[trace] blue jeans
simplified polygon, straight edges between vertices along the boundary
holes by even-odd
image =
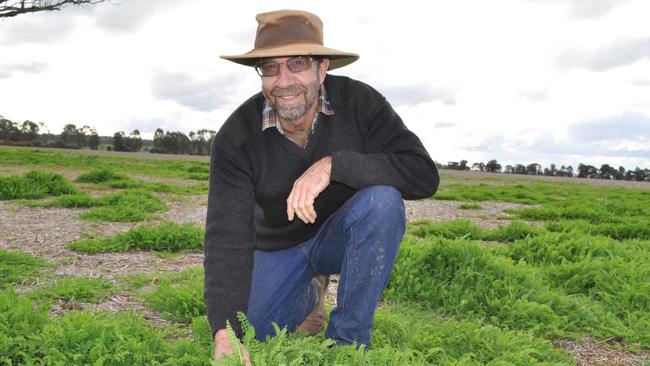
[[[391,186],[369,186],[359,191],[327,219],[316,235],[307,241],[291,248],[278,251],[255,251],[251,291],[248,306],[248,319],[255,328],[257,338],[262,341],[269,335],[276,335],[271,322],[277,323],[280,328],[287,327],[289,332],[294,331],[314,308],[317,302],[317,290],[311,279],[317,275],[340,274],[337,298],[337,307],[331,311],[329,323],[326,336],[340,344],[351,344],[356,341],[360,344],[370,345],[371,338],[370,334],[376,306],[389,279],[405,229],[404,206],[400,192]]]

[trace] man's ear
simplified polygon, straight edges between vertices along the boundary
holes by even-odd
[[[321,84],[324,80],[325,76],[330,64],[330,59],[328,58],[322,58],[319,64],[319,74],[321,82]]]

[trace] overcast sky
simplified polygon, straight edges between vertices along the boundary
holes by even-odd
[[[255,70],[217,58],[222,54],[240,54],[252,49],[256,26],[255,13],[286,8],[312,11],[323,19],[326,46],[362,55],[355,64],[331,72],[367,82],[385,95],[409,127],[419,135],[433,159],[443,164],[464,159],[471,163],[496,159],[502,164],[527,163],[570,165],[584,164],[650,168],[650,0],[521,0],[375,1],[371,3],[350,1],[256,1],[222,2],[206,0],[112,0],[120,5],[102,4],[85,8],[68,8],[59,12],[28,14],[0,20],[0,115],[17,122],[29,120],[45,123],[51,132],[59,134],[65,124],[91,125],[102,135],[137,129],[147,138],[157,129],[187,132],[204,128],[216,130],[239,104],[261,89]]]

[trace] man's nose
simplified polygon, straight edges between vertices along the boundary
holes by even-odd
[[[287,67],[285,63],[281,63],[283,64],[279,64],[279,72],[277,76],[277,85],[282,88],[287,87],[293,84],[294,78],[293,74]]]

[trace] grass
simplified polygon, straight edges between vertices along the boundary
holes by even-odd
[[[480,210],[484,208],[480,205],[476,203],[463,203],[458,206],[459,209],[464,210]]]
[[[188,335],[180,330],[172,327],[158,328],[152,326],[140,315],[129,312],[122,313],[75,311],[67,313],[61,317],[52,318],[47,317],[47,307],[34,308],[34,304],[29,300],[16,294],[10,289],[0,293],[0,365],[112,365],[116,366],[149,365],[208,365],[210,352],[209,339],[209,331],[205,320],[199,321],[192,329],[195,335],[194,340],[178,339]]]
[[[124,252],[138,250],[151,250],[165,252],[177,252],[183,250],[195,250],[203,248],[203,229],[194,226],[190,224],[179,224],[172,222],[166,222],[153,227],[143,225],[125,232],[111,237],[93,238],[84,239],[69,244],[69,249],[90,254],[94,253],[111,252]]]
[[[93,303],[97,303],[106,299],[114,292],[115,286],[104,279],[100,278],[91,278],[66,276],[32,290],[27,293],[27,297],[40,302],[58,300],[82,302]]]
[[[81,175],[77,178],[77,182],[93,184],[108,188],[127,189],[140,189],[155,192],[168,193],[184,195],[196,195],[207,194],[208,190],[207,182],[202,182],[198,184],[190,185],[185,185],[157,182],[146,182],[139,180],[135,180],[123,174],[119,174],[110,169],[102,168],[104,169],[96,169]]]
[[[0,200],[31,199],[35,199],[44,198],[50,196],[57,196],[65,194],[73,194],[79,192],[66,178],[59,174],[36,171],[31,171],[21,176],[12,176],[0,177]]]
[[[141,174],[154,177],[171,177],[207,181],[209,176],[209,165],[208,161],[155,159],[144,157],[125,157],[117,155],[97,155],[87,154],[71,151],[60,151],[49,149],[15,148],[1,147],[0,152],[0,165],[37,167],[44,168],[103,169],[107,168],[119,173]]]
[[[43,259],[29,255],[29,254],[20,252],[8,251],[0,248],[0,290],[15,284],[17,284],[35,277],[40,271],[48,266],[48,262]]]
[[[194,318],[206,314],[206,307],[203,298],[203,270],[200,268],[191,268],[179,273],[169,274],[137,276],[135,278],[126,280],[132,289],[136,290],[137,296],[145,301],[149,306],[158,311],[166,318],[181,322],[188,323]],[[147,289],[140,290],[143,286]]]

